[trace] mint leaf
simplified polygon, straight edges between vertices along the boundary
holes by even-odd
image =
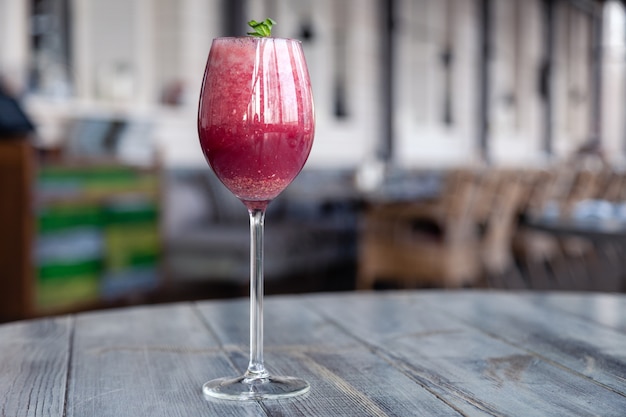
[[[249,20],[248,25],[255,31],[246,33],[251,36],[258,37],[271,37],[271,32],[272,26],[276,24],[275,20],[268,18],[261,22],[258,22],[254,20]]]

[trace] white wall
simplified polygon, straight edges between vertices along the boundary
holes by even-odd
[[[490,65],[491,74],[489,127],[490,157],[495,164],[517,165],[534,164],[544,159],[542,148],[542,106],[538,86],[543,44],[541,21],[541,6],[538,0],[501,0],[492,3],[493,39],[493,55]]]
[[[394,119],[396,139],[394,158],[400,166],[446,165],[477,161],[477,110],[478,98],[476,86],[478,81],[477,12],[475,3],[462,0],[450,0],[450,15],[446,15],[445,2],[429,0],[402,0],[397,2],[398,8],[395,18],[397,27],[397,48],[394,79],[395,97],[395,112]],[[450,87],[453,123],[447,126],[443,121],[443,114],[445,83],[441,57],[448,36],[452,45],[453,57]],[[446,21],[450,21],[451,29],[445,33]]]
[[[623,80],[626,75],[624,39],[625,39],[623,6],[614,0],[607,4],[605,12],[606,18],[604,36],[602,42],[605,64],[603,69],[602,122],[603,131],[602,133],[603,145],[607,154],[620,161],[624,162],[625,146],[624,141],[626,137],[625,133],[626,121],[625,115],[626,103],[626,85]]]
[[[556,37],[554,74],[555,78],[552,90],[555,109],[553,113],[553,141],[555,154],[563,156],[569,155],[593,136],[591,120],[592,90],[590,86],[592,79],[590,60],[593,30],[590,20],[578,10],[571,8],[566,8],[563,4],[557,3],[557,12],[555,25]]]
[[[197,98],[211,39],[220,33],[221,0],[73,0],[73,77],[76,97],[72,100],[34,96],[28,99],[29,108],[38,122],[43,140],[50,143],[60,139],[64,120],[79,114],[107,113],[154,119],[154,137],[168,165],[206,165],[199,151],[196,129]],[[479,160],[478,143],[478,0],[396,0],[394,82],[394,162],[401,166],[416,167],[474,163]],[[380,53],[380,0],[250,0],[247,15],[260,20],[271,13],[277,22],[275,36],[300,37],[303,22],[310,21],[315,37],[304,45],[313,84],[317,116],[316,141],[307,167],[357,167],[371,159],[379,141],[383,140]],[[496,164],[525,164],[542,161],[542,109],[537,87],[542,47],[541,0],[500,0],[492,2],[494,22],[494,52],[490,64],[491,77],[490,152]],[[558,155],[567,155],[589,136],[590,71],[585,56],[590,41],[588,21],[557,2],[556,36],[557,49],[554,92],[554,148]],[[28,9],[22,0],[0,0],[0,69],[24,84],[28,66]],[[623,148],[623,65],[621,52],[606,54],[603,110],[606,142],[613,154]],[[448,125],[442,119],[443,98],[446,87],[441,57],[448,38],[454,51],[451,78],[453,123]],[[348,116],[339,119],[334,112],[334,76],[344,68]],[[178,80],[185,86],[181,107],[171,108],[158,103],[166,84]],[[120,62],[125,63],[126,72],[114,70]],[[109,85],[106,93],[99,87]]]

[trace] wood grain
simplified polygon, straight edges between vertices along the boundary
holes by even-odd
[[[626,334],[626,300],[623,295],[615,293],[611,294],[589,293],[570,293],[556,295],[547,294],[538,298],[533,302],[542,306],[548,306],[587,320],[592,323],[608,327],[619,331]]]
[[[271,373],[303,377],[311,383],[311,392],[295,399],[258,402],[209,401],[202,396],[201,385],[209,379],[243,374],[248,362],[248,299],[136,307],[0,325],[0,416],[70,416],[330,416],[623,416],[626,409],[626,369],[625,296],[617,294],[579,294],[455,291],[403,291],[342,293],[267,297],[265,304],[265,361]]]
[[[457,416],[462,415],[430,393],[422,389],[401,371],[389,366],[388,362],[334,323],[310,309],[299,297],[271,297],[265,308],[265,356],[268,369],[275,374],[296,376],[306,379],[312,386],[311,390],[302,400],[294,401],[266,402],[264,406],[269,415],[305,416],[316,415],[349,416],[408,416],[417,412],[432,416]],[[248,344],[247,301],[206,303],[200,305],[201,311],[212,324],[226,352],[239,367],[239,373],[243,373],[247,364],[246,348]]]
[[[416,296],[390,294],[385,297],[373,296],[368,300],[361,297],[342,299],[342,303],[316,302],[329,317],[337,317],[343,311],[343,316],[336,324],[349,323],[345,330],[369,345],[396,367],[403,370],[445,401],[468,415],[478,409],[491,415],[506,414],[505,410],[524,410],[531,405],[537,407],[534,413],[523,415],[594,415],[601,406],[602,416],[622,416],[626,408],[625,381],[621,377],[626,361],[624,357],[626,340],[615,332],[606,335],[605,329],[592,326],[582,328],[590,332],[594,329],[609,346],[592,350],[590,345],[576,344],[567,338],[568,333],[582,329],[574,327],[566,331],[561,326],[572,325],[567,314],[564,320],[538,320],[530,322],[537,327],[523,326],[525,320],[507,312],[519,304],[518,314],[529,313],[532,309],[523,307],[525,303],[515,303],[519,296],[499,294],[473,294],[465,292],[431,292]],[[576,363],[573,356],[583,350],[588,356]],[[547,321],[554,323],[545,331],[542,323]],[[586,374],[582,368],[594,364]],[[555,336],[563,330],[564,336]],[[534,318],[542,317],[537,311]],[[506,339],[503,334],[508,335],[512,340]]]
[[[17,322],[0,326],[0,417],[40,416],[63,416],[67,380],[72,322],[72,318],[65,318],[35,320],[28,322]]]
[[[558,309],[542,307],[544,298],[535,296],[521,296],[513,294],[501,294],[481,304],[478,297],[471,298],[458,294],[453,298],[450,294],[445,298],[459,310],[448,309],[449,312],[469,324],[500,340],[525,350],[562,367],[585,376],[598,383],[612,388],[619,392],[623,388],[626,381],[626,334],[596,324],[592,318],[590,310],[582,309],[589,316],[585,319],[569,314],[562,314]],[[618,313],[623,306],[615,306]],[[561,303],[567,306],[567,298]]]
[[[182,416],[207,414],[209,404],[202,398],[201,385],[209,379],[233,373],[232,365],[221,351],[219,345],[190,305],[180,304],[166,307],[148,307],[81,315],[76,322],[67,415],[72,416]],[[251,408],[251,404],[214,405],[214,415],[226,416],[241,415]],[[256,411],[261,410],[257,404]]]

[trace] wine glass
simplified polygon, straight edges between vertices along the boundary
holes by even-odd
[[[204,396],[226,399],[252,400],[291,397],[309,391],[309,384],[302,379],[270,375],[264,366],[263,349],[263,247],[265,211],[269,203],[283,191],[301,171],[311,150],[314,134],[314,108],[310,80],[301,43],[292,39],[257,37],[214,38],[208,57],[200,97],[198,116],[198,131],[202,150],[213,171],[221,181],[248,209],[250,220],[251,274],[250,279],[250,358],[247,370],[242,377],[213,379],[203,385]]]

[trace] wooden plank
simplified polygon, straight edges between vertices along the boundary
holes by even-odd
[[[0,326],[0,415],[4,417],[39,416],[52,417],[64,415],[64,406],[72,322],[70,318],[60,318],[11,323]]]
[[[548,294],[533,301],[534,304],[540,304],[551,308],[555,308],[573,315],[590,321],[593,323],[604,326],[626,333],[626,299],[623,294],[601,293],[587,293],[570,293]]]
[[[569,369],[621,393],[626,400],[626,335],[618,331],[598,325],[594,322],[565,313],[558,309],[545,307],[543,295],[506,293],[446,294],[440,293],[429,299],[429,305],[456,317],[466,323],[497,338]],[[437,299],[441,301],[445,300],[445,310]],[[562,301],[565,305],[568,299],[566,296]],[[553,295],[553,303],[557,298]]]
[[[327,346],[355,346],[355,340],[347,335],[337,333],[337,329],[326,320],[313,312],[302,302],[302,298],[297,296],[272,296],[265,297],[264,308],[264,345],[268,347],[274,345],[282,346],[289,345],[307,345],[316,340],[322,342]],[[249,342],[249,300],[244,298],[236,300],[214,301],[206,303],[199,303],[198,307],[206,320],[210,322],[217,336],[223,345],[237,345],[247,350]]]
[[[327,350],[303,347],[302,350],[283,355],[279,362],[274,362],[274,367],[284,374],[296,375],[305,379],[311,384],[311,391],[301,398],[293,401],[269,402],[263,403],[270,415],[347,417],[352,416],[407,416],[416,415],[439,416],[461,416],[465,415],[443,402],[435,395],[422,387],[405,374],[393,367],[383,358],[375,354],[368,348],[361,346],[343,350],[334,348]],[[475,414],[485,416],[490,414]]]
[[[200,386],[209,379],[243,373],[248,361],[248,299],[139,307],[82,314],[75,316],[0,325],[0,416],[171,416],[204,415],[236,416],[313,415],[352,416],[494,416],[513,415],[536,416],[595,415],[623,417],[626,406],[626,385],[623,371],[626,366],[626,336],[623,332],[623,297],[618,296],[461,291],[343,293],[265,298],[267,368],[279,374],[303,377],[313,385],[309,394],[288,400],[241,403],[204,399]]]
[[[247,415],[264,415],[263,410],[258,404],[220,403],[209,404],[202,396],[201,387],[207,380],[228,374],[234,371],[227,357],[221,352],[219,344],[190,305],[177,304],[168,306],[135,308],[81,315],[77,318],[71,367],[67,415],[79,417],[88,416],[177,416],[200,415],[236,416]]]
[[[363,342],[368,343],[378,354],[444,400],[467,415],[473,415],[478,410],[493,415],[506,415],[513,410],[525,410],[524,415],[558,416],[567,415],[596,415],[600,409],[603,416],[622,416],[626,407],[626,396],[615,391],[608,389],[541,356],[482,330],[472,321],[470,326],[465,321],[487,316],[515,330],[515,322],[506,320],[507,299],[500,300],[497,294],[483,294],[474,297],[471,293],[460,293],[457,297],[435,292],[364,295],[338,299],[332,296],[316,299],[310,305]],[[463,305],[459,300],[464,298],[468,300]],[[448,311],[458,312],[458,317]]]
[[[390,366],[386,360],[372,352],[370,348],[346,333],[331,322],[308,308],[301,297],[268,297],[265,302],[265,354],[268,370],[276,374],[296,376],[306,379],[311,385],[311,391],[305,396],[286,401],[267,401],[262,404],[268,415],[308,416],[315,415],[340,417],[345,416],[403,416],[420,414],[432,416],[463,416],[457,410],[442,402],[435,396],[398,370]],[[239,373],[243,373],[247,365],[248,333],[248,313],[247,300],[203,303],[199,308],[215,330],[226,352],[239,367]]]

